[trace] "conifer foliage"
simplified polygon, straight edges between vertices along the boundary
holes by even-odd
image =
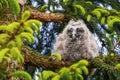
[[[37,74],[38,79],[41,80],[120,80],[120,26],[120,7],[116,7],[119,6],[120,2],[119,0],[65,0],[48,0],[48,4],[41,4],[35,8],[29,9],[26,8],[31,5],[27,3],[32,2],[28,0],[27,1],[26,4],[28,5],[25,9],[26,9],[21,15],[21,7],[17,0],[0,0],[0,19],[1,19],[0,24],[0,36],[0,80],[32,80],[33,78],[26,70],[24,65],[29,64],[29,65],[33,64],[33,66],[42,67],[40,68],[46,69],[48,68],[49,70],[44,70],[38,73]],[[40,31],[42,24],[40,21],[51,21],[60,23],[61,27],[65,26],[65,24],[71,19],[77,20],[79,19],[83,19],[86,23],[87,24],[89,29],[95,34],[98,40],[98,43],[100,47],[100,56],[91,60],[87,60],[83,59],[75,63],[71,63],[71,65],[66,67],[64,64],[68,63],[67,62],[63,62],[62,59],[61,55],[57,53],[55,53],[49,56],[42,57],[41,55],[37,54],[36,55],[36,51],[30,48],[28,48],[32,50],[25,51],[23,46],[27,46],[32,43],[36,41],[35,40],[34,34]],[[1,15],[5,15],[1,13],[5,10],[12,10],[12,12],[10,13],[4,13],[7,14],[14,14],[16,19],[12,22],[8,20],[8,22],[4,23],[5,18],[2,25],[2,19]],[[58,64],[60,65],[59,69],[57,66],[51,66],[54,67],[50,70],[50,61],[57,62],[52,64],[56,65]],[[40,3],[41,0],[35,0],[36,2]],[[44,12],[49,11],[49,14]],[[60,7],[61,9],[56,9]],[[61,64],[58,63],[61,62]],[[32,10],[35,9],[37,10]]]
[[[23,55],[20,50],[22,46],[22,45],[26,43],[27,44],[34,42],[34,34],[33,36],[34,31],[38,31],[39,29],[40,24],[41,26],[41,22],[37,20],[32,20],[34,19],[28,20],[28,19],[30,16],[30,11],[25,11],[22,15],[21,20],[17,22],[13,22],[9,24],[6,24],[0,25],[0,61],[1,65],[0,70],[1,70],[5,67],[4,66],[3,64],[8,65],[10,66],[6,66],[5,71],[1,71],[0,72],[0,78],[3,80],[13,79],[13,77],[17,77],[15,79],[19,78],[23,78],[25,80],[32,80],[31,76],[26,72],[22,71],[18,71],[21,70],[16,68],[20,66],[19,64],[24,64],[24,59]],[[14,13],[16,14],[20,13],[20,7],[17,1],[18,0],[0,0],[1,10],[4,7],[9,8],[7,7],[11,7]],[[8,72],[5,74],[3,74],[3,72]]]

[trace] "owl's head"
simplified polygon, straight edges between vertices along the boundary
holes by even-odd
[[[85,30],[88,30],[85,24],[82,20],[79,20],[76,22],[72,20],[71,20],[66,27],[66,35],[73,40],[77,40],[80,39],[80,40],[84,38],[86,33],[88,32]]]

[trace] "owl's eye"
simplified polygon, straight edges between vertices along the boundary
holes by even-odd
[[[73,28],[69,28],[71,29],[68,29],[67,33],[68,31],[68,33],[73,31]]]
[[[84,32],[84,29],[82,28],[77,28],[76,31],[79,32]]]

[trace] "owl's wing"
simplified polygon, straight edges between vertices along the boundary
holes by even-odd
[[[59,34],[56,40],[54,47],[54,51],[52,52],[56,52],[62,54],[63,52],[63,48],[64,50],[63,46],[64,40],[63,36],[64,38],[63,34]]]

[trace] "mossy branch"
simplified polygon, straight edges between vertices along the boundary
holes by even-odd
[[[65,62],[57,60],[53,60],[53,59],[47,56],[44,56],[39,53],[36,51],[35,51],[32,49],[26,46],[23,46],[21,51],[24,53],[25,59],[26,64],[29,64],[33,66],[45,68],[43,69],[49,69],[53,70],[58,69],[64,66],[69,66],[73,63],[69,62]]]
[[[29,47],[25,46],[23,46],[21,50],[24,54],[25,58],[25,60],[26,64],[33,65],[31,66],[41,67],[45,69],[55,70],[56,69],[60,69],[60,68],[69,66],[73,64],[72,62],[65,62],[57,60],[54,60],[49,57],[51,56],[44,56],[42,55],[38,52],[34,50]],[[118,57],[110,58],[105,58],[107,59],[103,58],[99,57],[100,58],[95,58],[89,61],[89,67],[92,68],[98,68],[103,70],[104,72],[104,70],[112,72],[117,70],[115,66],[120,60],[120,56],[116,56]]]

